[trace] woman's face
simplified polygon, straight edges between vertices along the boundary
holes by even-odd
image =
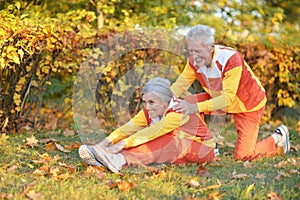
[[[168,103],[165,103],[160,100],[156,95],[151,92],[147,92],[149,93],[143,94],[142,98],[144,105],[145,108],[148,112],[151,118],[162,117],[168,106]]]

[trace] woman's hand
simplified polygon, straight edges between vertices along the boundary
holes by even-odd
[[[111,143],[110,139],[106,138],[105,139],[100,142],[101,143],[96,144],[96,145],[101,147],[102,149],[106,149],[109,145]]]
[[[121,141],[117,143],[111,146],[110,146],[105,149],[108,153],[117,153],[121,151],[125,146],[125,143],[122,141]]]

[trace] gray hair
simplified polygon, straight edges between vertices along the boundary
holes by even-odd
[[[142,93],[145,94],[151,92],[157,96],[162,102],[167,103],[172,99],[173,95],[173,93],[170,88],[170,81],[166,79],[158,77],[156,77],[147,82],[144,87]]]
[[[201,40],[205,45],[209,46],[214,44],[214,30],[208,26],[199,24],[200,25],[198,25],[191,27],[186,36],[187,40],[191,41],[197,41]]]

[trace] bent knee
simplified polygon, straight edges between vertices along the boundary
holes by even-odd
[[[242,161],[251,160],[255,158],[255,155],[249,152],[239,153],[235,152],[234,157],[235,160],[240,160]]]

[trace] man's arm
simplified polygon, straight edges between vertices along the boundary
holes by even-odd
[[[183,71],[179,76],[176,81],[172,84],[171,89],[174,94],[177,98],[181,96],[184,92],[186,92],[194,81],[195,81],[196,77],[194,70],[193,70],[189,64],[189,62],[187,59],[187,63]]]

